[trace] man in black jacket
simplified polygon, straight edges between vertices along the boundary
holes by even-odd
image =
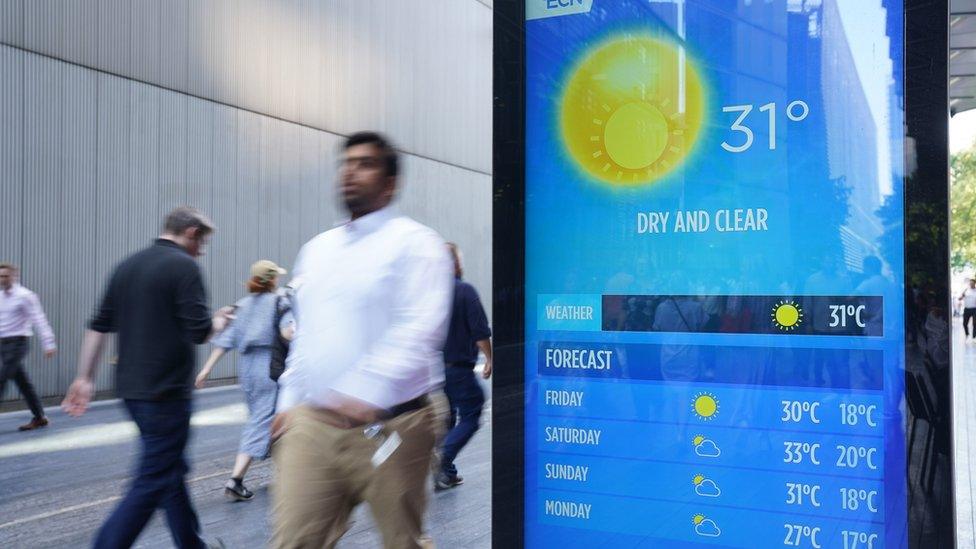
[[[100,530],[95,541],[96,549],[130,547],[157,508],[163,507],[176,546],[191,548],[206,547],[199,533],[199,523],[186,489],[184,479],[188,467],[183,453],[189,437],[192,391],[195,368],[195,345],[203,343],[226,326],[231,310],[225,307],[211,317],[201,271],[194,258],[201,256],[214,227],[206,216],[194,208],[182,207],[170,212],[165,221],[163,234],[149,247],[130,256],[117,266],[82,342],[77,376],[61,406],[74,417],[84,414],[92,395],[95,371],[108,333],[118,332],[118,364],[116,372],[116,391],[139,429],[143,449],[136,476],[127,494]]]

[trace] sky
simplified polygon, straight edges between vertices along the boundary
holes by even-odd
[[[958,114],[952,117],[949,122],[950,144],[950,152],[954,154],[970,146],[976,139],[976,110],[970,110]]]
[[[888,143],[885,137],[889,135],[890,122],[888,113],[892,66],[890,59],[886,25],[886,12],[880,0],[866,1],[849,1],[837,0],[836,4],[864,94],[873,116],[876,128],[878,151],[878,184],[881,198],[891,193],[890,162],[890,152]]]

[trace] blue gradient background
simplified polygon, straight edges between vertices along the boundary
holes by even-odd
[[[902,113],[899,108],[902,38],[859,28],[859,20],[840,11],[833,0],[806,11],[787,1],[687,0],[682,14],[675,3],[631,0],[594,0],[592,13],[526,22],[526,546],[536,547],[696,547],[677,537],[589,530],[539,523],[539,399],[538,346],[543,341],[682,344],[752,347],[761,361],[764,347],[872,349],[884,352],[885,547],[907,546],[904,427],[899,405],[904,401],[904,273],[902,249]],[[684,44],[707,88],[706,124],[684,166],[657,182],[639,188],[616,188],[586,176],[564,152],[558,125],[559,99],[568,74],[592,46],[628,33],[652,34]],[[537,297],[542,294],[803,295],[866,295],[862,282],[885,299],[885,338],[538,331]],[[769,210],[769,232],[642,235],[635,233],[636,212],[759,207]],[[724,105],[755,104],[748,121],[757,136],[751,150],[737,155],[721,149],[723,139],[738,145],[742,137],[728,130],[737,114],[721,112]],[[881,77],[859,73],[856,61],[869,48],[891,64]],[[769,150],[763,129],[769,120],[757,107],[774,101],[778,106],[776,150]],[[797,98],[809,103],[810,115],[800,123],[787,122],[784,107]],[[877,256],[884,265],[883,277],[867,282],[861,266],[866,256]],[[891,29],[902,29],[900,8],[883,11]],[[719,547],[735,538],[702,539],[702,547]],[[622,521],[634,524],[670,518],[635,516]],[[691,518],[684,511],[673,523],[685,529]],[[827,265],[837,275],[813,281]],[[777,374],[780,385],[789,385],[789,370]],[[606,409],[600,416],[627,415],[625,410]],[[627,383],[619,384],[623,402],[628,400]],[[737,388],[748,395],[748,384]]]

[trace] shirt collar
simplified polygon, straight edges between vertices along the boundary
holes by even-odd
[[[355,237],[361,237],[374,232],[379,229],[388,221],[396,217],[396,212],[394,206],[387,206],[385,207],[353,220],[349,220],[343,225],[347,235]]]
[[[188,254],[187,250],[175,242],[164,238],[157,238],[155,241],[155,245],[163,246],[168,247],[174,248]]]
[[[17,294],[20,292],[21,286],[20,284],[16,282],[12,284],[11,289],[7,290],[0,291],[2,293],[6,296],[12,296]]]

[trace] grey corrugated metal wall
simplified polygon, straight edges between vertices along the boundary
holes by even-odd
[[[378,129],[391,135],[406,154],[400,208],[463,247],[468,277],[485,296],[490,295],[491,146],[491,10],[485,0],[429,0],[418,4],[375,0],[288,1],[90,0],[3,0],[0,7],[0,257],[23,265],[23,282],[39,294],[58,337],[61,351],[55,360],[43,361],[35,348],[27,364],[31,376],[43,396],[60,396],[73,376],[81,332],[110,269],[118,260],[152,240],[164,212],[181,203],[195,204],[210,213],[219,227],[208,255],[202,260],[215,306],[240,298],[248,264],[263,256],[290,266],[302,242],[341,219],[334,197],[335,152],[342,135],[358,129]],[[217,378],[234,376],[234,360],[225,360],[215,372]],[[112,368],[101,368],[98,389],[111,389]],[[18,398],[11,386],[1,398]]]

